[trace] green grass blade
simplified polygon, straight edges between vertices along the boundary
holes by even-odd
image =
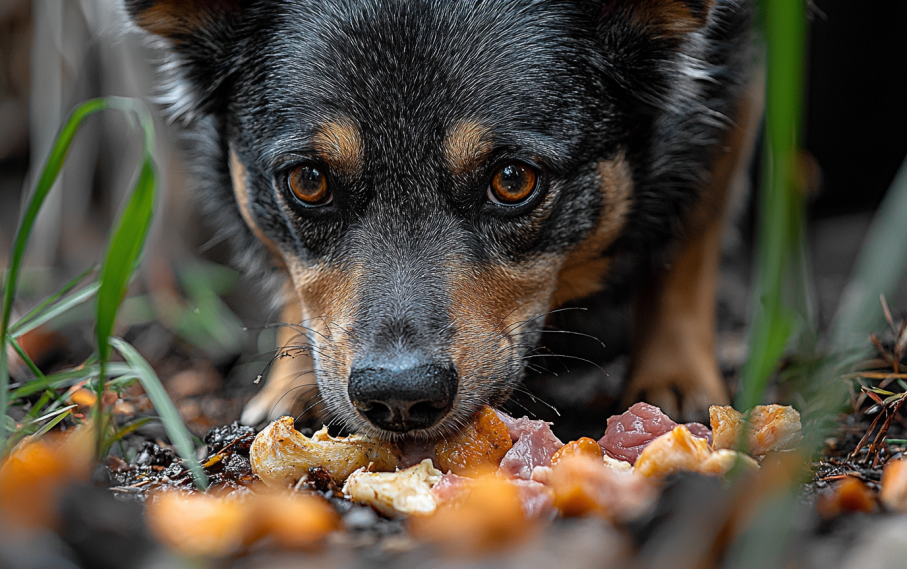
[[[786,0],[766,0],[762,4],[767,47],[766,108],[766,156],[764,180],[760,206],[756,266],[754,273],[754,302],[749,333],[750,355],[741,372],[741,387],[735,401],[738,408],[747,409],[760,403],[769,378],[776,367],[797,321],[796,302],[791,302],[791,292],[796,298],[799,287],[794,281],[800,278],[797,266],[800,260],[804,203],[802,192],[794,184],[802,106],[806,21],[805,2]]]
[[[94,265],[81,274],[76,276],[51,295],[14,323],[9,326],[9,333],[14,337],[20,336],[26,332],[18,332],[33,320],[39,317],[44,317],[42,324],[51,319],[45,317],[45,311],[49,306],[54,305],[76,287],[88,276],[97,269]],[[29,326],[29,331],[40,325]]]
[[[99,364],[91,364],[76,369],[47,375],[45,382],[39,379],[30,381],[14,389],[9,392],[9,400],[14,401],[34,394],[46,389],[58,389],[71,386],[98,376],[100,372]],[[133,371],[131,367],[122,363],[114,363],[107,366],[106,371],[111,376],[130,376]]]
[[[864,343],[869,334],[883,327],[885,322],[879,297],[883,294],[889,298],[893,297],[907,267],[907,160],[905,160],[877,212],[861,249],[851,277],[842,296],[834,321],[831,343],[833,350]]]
[[[88,300],[96,294],[99,288],[99,283],[93,283],[71,295],[64,298],[60,301],[27,320],[23,319],[11,326],[9,335],[13,338],[17,338],[35,329]]]
[[[41,437],[52,429],[69,415],[76,406],[71,406],[58,411],[57,412],[58,414],[50,421],[41,427],[33,436],[37,438]]]
[[[178,454],[182,457],[186,465],[191,471],[197,487],[203,490],[207,485],[207,479],[195,455],[195,450],[192,440],[192,436],[184,424],[178,410],[166,392],[155,372],[144,358],[130,345],[119,338],[111,337],[109,342],[125,359],[128,364],[135,370],[144,389],[161,419],[165,429]]]
[[[131,197],[119,221],[109,244],[101,269],[97,303],[96,337],[100,362],[103,367],[109,357],[110,345],[107,340],[112,334],[117,312],[125,295],[129,280],[140,254],[150,225],[154,201],[155,175],[150,155],[146,155],[137,181]]]
[[[85,118],[108,107],[108,99],[93,99],[78,106],[70,115],[59,134],[42,171],[34,192],[30,200],[17,230],[3,293],[2,317],[0,317],[0,366],[0,447],[6,438],[7,430],[7,423],[4,419],[8,403],[9,370],[5,342],[8,333],[13,302],[18,282],[19,273],[29,238],[38,214],[62,167],[74,137],[80,125]]]

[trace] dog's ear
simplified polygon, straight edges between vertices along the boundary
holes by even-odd
[[[126,13],[138,27],[158,37],[158,43],[169,55],[160,69],[165,78],[160,82],[165,89],[159,100],[168,108],[172,118],[190,120],[216,111],[224,100],[222,96],[229,88],[231,75],[235,68],[238,29],[245,0],[123,0]]]
[[[703,59],[702,47],[717,33],[734,34],[737,23],[713,25],[723,12],[714,6],[724,0],[601,0],[597,5],[599,11],[599,35],[605,59],[603,66],[607,74],[629,97],[642,102],[648,107],[664,109],[677,105],[678,96],[697,97],[697,82],[705,79],[704,70],[709,67]],[[746,12],[750,0],[745,0],[732,13]],[[678,87],[686,92],[679,92]]]
[[[136,24],[150,33],[177,41],[184,41],[199,34],[207,35],[207,31],[213,28],[221,28],[224,24],[228,24],[239,16],[241,9],[241,0],[124,0],[126,11]]]
[[[707,24],[715,0],[602,0],[602,15],[605,19],[616,18],[630,19],[630,24],[643,27],[652,32],[670,36],[694,31],[703,27]]]

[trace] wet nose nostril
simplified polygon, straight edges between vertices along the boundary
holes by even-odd
[[[374,425],[382,429],[399,432],[428,428],[440,421],[451,408],[457,391],[458,377],[454,367],[431,364],[405,366],[382,366],[354,367],[350,375],[348,390],[351,401],[361,415]]]

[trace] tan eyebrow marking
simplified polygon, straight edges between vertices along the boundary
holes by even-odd
[[[315,148],[327,163],[345,173],[354,174],[361,170],[362,146],[360,134],[357,128],[349,118],[343,117],[337,120],[325,123],[319,130],[314,139]]]
[[[284,260],[276,244],[266,236],[257,224],[251,211],[247,185],[248,173],[245,167],[242,163],[233,149],[231,148],[229,154],[231,179],[232,177],[234,195],[237,201],[241,216],[255,236],[265,245],[274,256],[276,261],[281,265],[284,265]]]
[[[475,167],[485,158],[492,148],[491,130],[476,121],[464,121],[459,122],[450,129],[445,137],[444,148],[445,160],[450,170],[455,174],[461,174],[467,172]]]

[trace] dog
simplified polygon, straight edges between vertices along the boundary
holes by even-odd
[[[696,417],[711,404],[726,404],[729,397],[713,356],[716,282],[725,212],[753,144],[756,98],[752,93],[751,0],[124,0],[128,17],[161,45],[168,57],[162,67],[169,111],[188,132],[190,162],[208,215],[231,233],[240,266],[263,281],[266,292],[284,306],[281,342],[309,355],[280,359],[264,389],[246,406],[242,421],[253,424],[289,411],[296,388],[315,382],[328,411],[346,428],[384,437],[439,437],[457,431],[484,405],[501,406],[519,384],[549,313],[557,307],[591,298],[622,278],[635,296],[631,370],[625,401],[648,400],[678,418]]]

